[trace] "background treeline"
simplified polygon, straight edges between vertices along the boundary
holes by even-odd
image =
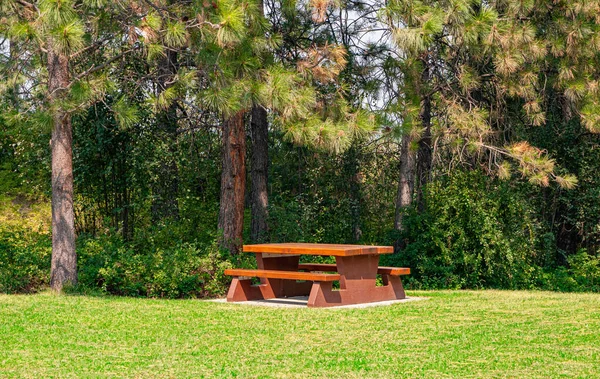
[[[221,274],[227,266],[252,266],[252,258],[238,252],[242,242],[311,242],[395,245],[397,253],[383,258],[385,264],[412,267],[408,288],[532,288],[568,291],[600,291],[600,75],[600,1],[513,0],[497,1],[450,0],[444,1],[333,2],[152,0],[5,0],[0,11],[0,292],[26,292],[77,284],[78,289],[133,296],[196,297],[223,295],[228,279]],[[72,155],[72,171],[64,164]]]

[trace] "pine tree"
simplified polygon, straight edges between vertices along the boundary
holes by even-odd
[[[259,107],[270,110],[273,118],[273,126],[282,129],[285,137],[294,142],[340,151],[346,148],[354,135],[370,128],[371,120],[361,112],[352,112],[338,91],[321,94],[315,91],[315,86],[333,83],[345,63],[345,52],[342,48],[327,45],[303,50],[304,59],[298,62],[296,71],[273,58],[271,52],[278,48],[278,35],[272,32],[265,37],[267,24],[258,8],[260,3],[243,3],[245,13],[239,11],[239,20],[229,16],[228,21],[237,20],[230,33],[218,33],[214,36],[213,44],[204,51],[201,65],[213,86],[200,94],[199,99],[203,105],[223,114],[223,164],[219,221],[219,229],[223,231],[223,246],[235,254],[241,246],[246,175],[245,170],[245,139],[244,118],[251,109]],[[259,203],[265,219],[264,189],[252,193],[260,197],[255,203]],[[235,9],[237,3],[233,2],[218,9]],[[211,23],[220,24],[219,17]]]
[[[551,42],[541,33],[536,33],[535,13],[544,14],[551,2],[517,1],[501,1],[493,2],[458,0],[443,2],[420,0],[396,0],[388,4],[383,19],[391,29],[400,53],[401,85],[403,96],[398,97],[394,109],[400,110],[403,120],[404,137],[410,141],[402,145],[403,166],[416,161],[416,167],[402,169],[403,175],[416,175],[417,202],[422,206],[422,189],[429,179],[434,156],[444,157],[447,165],[464,164],[481,167],[502,177],[509,177],[513,165],[533,183],[548,185],[552,178],[561,186],[572,187],[576,181],[573,176],[556,174],[553,161],[540,150],[523,141],[504,140],[513,121],[506,117],[510,104],[522,104],[523,115],[528,125],[535,126],[545,123],[545,116],[541,106],[541,81],[537,74],[547,58],[545,45]],[[408,202],[399,195],[398,208],[406,207]],[[401,229],[401,219],[397,216],[396,227]],[[411,190],[402,190],[398,193],[412,194]],[[401,186],[411,181],[401,178]]]
[[[103,74],[113,64],[140,47],[133,40],[131,44],[124,43],[130,33],[128,16],[123,11],[122,4],[109,4],[103,0],[86,0],[77,4],[72,0],[42,0],[31,2],[20,0],[2,1],[0,8],[4,22],[0,27],[0,35],[8,36],[21,52],[2,71],[2,79],[25,83],[8,117],[12,122],[35,123],[45,120],[52,126],[52,247],[51,288],[60,291],[66,283],[77,284],[77,263],[73,205],[72,116],[104,96],[111,86],[111,81]],[[132,3],[125,8],[135,14]]]

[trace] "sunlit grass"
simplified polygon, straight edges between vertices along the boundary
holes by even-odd
[[[555,378],[600,377],[600,295],[532,292],[482,291],[478,292],[410,292],[410,296],[425,296],[428,300],[364,309],[291,309],[252,307],[194,300],[164,300],[71,296],[58,296],[49,293],[31,296],[0,296],[0,377],[30,378],[63,377],[161,377],[186,378],[209,377],[380,378],[421,377],[436,378]]]

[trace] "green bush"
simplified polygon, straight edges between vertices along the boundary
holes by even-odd
[[[35,292],[48,285],[49,281],[51,249],[51,237],[47,234],[41,234],[32,232],[25,229],[19,229],[11,228],[10,230],[0,227],[0,293],[30,293]]]
[[[190,298],[215,297],[225,293],[230,279],[222,274],[224,270],[232,266],[226,255],[220,251],[215,243],[205,244],[172,240],[166,241],[161,238],[167,233],[157,231],[153,233],[144,233],[130,243],[125,243],[118,237],[81,238],[79,250],[79,283],[84,288],[100,288],[103,292],[117,295],[180,298]]]
[[[520,194],[508,184],[487,178],[479,171],[466,172],[455,172],[451,176],[430,184],[425,192],[426,208],[421,214],[412,209],[406,216],[404,232],[401,236],[408,244],[405,250],[387,260],[391,264],[405,265],[412,268],[413,272],[408,282],[410,286],[420,288],[530,288],[535,285],[535,275],[546,260],[545,244],[536,238],[542,229]]]
[[[600,257],[588,254],[586,250],[582,249],[577,254],[573,255],[568,258],[569,270],[570,275],[577,284],[576,290],[581,291],[589,291],[600,292]]]
[[[95,236],[82,234],[77,240],[78,270],[79,284],[70,292],[99,292],[121,295],[177,298],[188,297],[212,297],[224,294],[231,279],[223,275],[224,269],[232,266],[232,257],[219,251],[215,236],[207,232],[196,232],[187,219],[139,229],[131,241],[125,241],[117,230],[107,230],[105,235]],[[30,199],[22,196],[12,197],[0,196],[0,293],[32,293],[48,287],[49,283],[52,246],[51,234],[47,232],[50,227],[50,210],[47,202]],[[250,262],[235,262],[236,265],[249,266]]]
[[[581,249],[575,254],[567,257],[568,267],[560,266],[544,270],[539,272],[537,278],[537,287],[546,290],[566,292],[600,292],[600,257],[589,254],[585,249]]]
[[[125,243],[117,234],[99,237],[83,236],[77,242],[79,285],[70,292],[93,292],[99,290],[104,293],[117,295],[180,298],[199,298],[220,296],[226,292],[230,279],[223,274],[224,269],[232,267],[232,258],[220,251],[215,243],[209,244],[175,241],[168,244],[161,240],[157,241],[150,238],[146,244],[137,239],[132,243]],[[51,236],[24,230],[16,230],[12,227],[10,231],[0,228],[0,293],[29,293],[36,292],[49,286],[51,251]],[[248,262],[236,262],[235,265],[250,266]]]

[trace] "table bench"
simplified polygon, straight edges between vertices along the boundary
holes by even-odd
[[[257,261],[258,269],[226,269],[225,274],[234,277],[226,299],[230,302],[309,295],[308,307],[324,307],[400,299],[406,298],[400,276],[410,274],[410,268],[388,267],[378,267],[379,255],[391,253],[393,247],[349,245],[312,244],[278,244],[244,245],[242,251],[255,253]],[[336,257],[336,264],[299,263],[300,254],[331,256]],[[377,273],[382,276],[383,286],[376,286]],[[340,282],[340,290],[333,290],[332,285],[335,280]],[[251,278],[260,278],[262,283],[255,285],[251,284]]]
[[[313,271],[337,272],[337,266],[334,264],[303,263],[302,263],[298,265],[300,270]],[[376,274],[398,276],[402,275],[410,275],[410,268],[393,267],[389,267],[379,266]]]
[[[335,281],[340,279],[340,274],[330,274],[306,272],[287,271],[277,270],[244,269],[225,269],[225,275],[237,277],[245,277],[249,278],[251,277],[294,280],[307,281]]]

